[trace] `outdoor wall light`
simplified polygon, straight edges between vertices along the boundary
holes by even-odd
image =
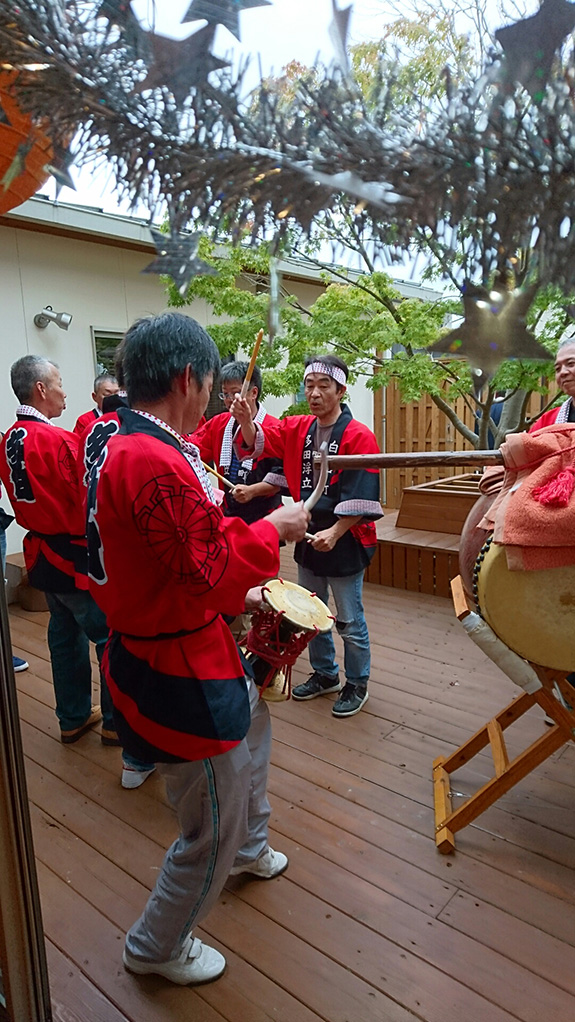
[[[47,306],[41,310],[43,311],[34,317],[34,323],[38,328],[43,329],[47,327],[52,322],[56,324],[60,329],[67,330],[72,320],[72,315],[65,312],[55,313],[51,306]]]

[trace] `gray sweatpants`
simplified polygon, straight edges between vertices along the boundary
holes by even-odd
[[[266,790],[271,746],[271,726],[267,704],[259,698],[254,682],[248,681],[252,713],[251,726],[245,739],[228,753],[205,760],[174,764],[158,764],[158,769],[164,778],[169,799],[178,817],[181,832],[166,854],[161,871],[142,915],[127,933],[126,946],[130,954],[147,961],[163,962],[177,957],[184,939],[207,914],[218,899],[232,866],[253,861],[267,849],[270,808]]]

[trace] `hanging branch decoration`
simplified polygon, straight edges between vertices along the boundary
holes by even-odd
[[[148,208],[152,218],[172,209],[170,246],[159,259],[176,267],[180,288],[197,272],[197,249],[180,250],[188,225],[214,235],[282,236],[291,229],[309,233],[317,217],[340,209],[343,195],[357,203],[353,213],[369,231],[373,247],[392,258],[408,249],[416,233],[454,267],[456,251],[463,255],[459,276],[480,282],[490,315],[466,299],[464,348],[487,375],[494,361],[487,348],[492,341],[499,353],[525,356],[528,349],[523,318],[532,284],[553,283],[567,292],[575,288],[575,110],[571,80],[555,56],[575,21],[575,2],[543,0],[539,13],[498,31],[502,52],[492,54],[478,79],[458,87],[453,83],[415,118],[409,104],[398,102],[384,75],[378,76],[368,106],[351,74],[334,65],[302,80],[291,102],[264,82],[248,107],[242,99],[245,68],[237,73],[212,51],[216,26],[221,23],[239,38],[239,12],[270,5],[268,0],[192,0],[184,20],[207,20],[207,25],[180,42],[144,31],[125,0],[0,0],[0,64],[18,71],[14,87],[20,106],[61,145],[72,137],[76,166],[106,164],[114,172],[119,198]],[[332,0],[339,62],[344,64],[349,12]],[[490,300],[493,280],[513,271],[517,293]],[[17,181],[25,153],[18,153],[4,174]]]
[[[62,187],[67,187],[73,190],[77,190],[75,184],[70,172],[70,168],[74,163],[74,155],[68,150],[54,142],[52,159],[43,166],[44,171],[54,178],[56,185],[56,199]]]
[[[269,264],[269,297],[268,320],[268,336],[270,347],[273,342],[280,329],[280,302],[281,274],[279,270],[279,262],[277,256],[271,256]]]

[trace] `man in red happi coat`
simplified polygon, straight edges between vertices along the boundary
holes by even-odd
[[[92,676],[88,641],[94,641],[100,662],[108,636],[105,618],[88,592],[85,520],[76,467],[79,445],[77,436],[53,424],[52,420],[60,416],[67,405],[60,372],[55,364],[41,357],[29,355],[16,361],[11,368],[11,384],[20,404],[16,412],[16,421],[4,436],[0,449],[0,474],[18,523],[28,531],[22,543],[30,585],[45,592],[50,612],[48,635],[57,714],[63,743],[73,743],[103,718],[102,743],[117,745],[111,705],[105,682],[101,683],[102,712],[91,704]]]
[[[118,410],[122,428],[107,444],[91,474],[87,493],[90,589],[105,612],[112,632],[104,664],[122,744],[132,756],[157,762],[181,830],[166,855],[154,889],[142,915],[126,935],[124,966],[137,974],[156,973],[183,985],[218,978],[225,966],[223,955],[194,938],[192,930],[214,906],[229,874],[248,872],[265,880],[280,875],[288,865],[286,856],[269,848],[267,832],[270,808],[266,793],[271,737],[268,708],[248,678],[237,646],[222,615],[234,616],[261,603],[261,582],[278,572],[280,539],[297,540],[304,535],[309,517],[301,505],[276,510],[250,527],[238,518],[225,518],[217,506],[197,448],[184,438],[195,430],[206,407],[220,358],[210,336],[191,317],[169,313],[134,323],[123,340],[123,372],[130,407]]]
[[[114,376],[108,372],[104,372],[97,376],[94,381],[94,389],[92,394],[92,398],[95,403],[96,407],[80,415],[74,425],[73,432],[80,436],[82,435],[87,427],[95,422],[102,414],[102,406],[105,398],[117,393],[119,388],[118,382]]]
[[[310,530],[313,537],[296,544],[294,555],[298,568],[298,582],[327,602],[330,589],[337,609],[336,627],[344,642],[345,685],[341,689],[332,633],[318,635],[309,643],[309,655],[313,673],[307,681],[293,689],[294,700],[308,700],[333,692],[339,693],[331,711],[335,717],[346,718],[359,712],[367,701],[371,659],[369,637],[362,601],[363,575],[378,544],[374,522],[384,514],[379,501],[379,474],[377,470],[330,471],[324,491],[312,512]],[[289,416],[276,423],[254,423],[246,402],[237,397],[231,409],[233,415],[241,424],[244,444],[237,447],[241,457],[274,456],[281,459],[289,490],[294,500],[305,499],[313,492],[319,471],[313,457],[325,441],[331,454],[377,453],[379,449],[374,435],[368,427],[354,419],[348,406],[344,402],[348,371],[346,364],[335,355],[318,355],[307,358],[304,374],[304,392],[310,408],[310,415]]]
[[[559,387],[567,396],[566,400],[559,406],[547,411],[534,422],[529,428],[529,433],[551,425],[565,423],[575,423],[575,338],[569,338],[559,345],[555,361],[555,378]]]
[[[233,442],[240,427],[229,411],[236,396],[240,394],[249,363],[237,361],[225,364],[220,373],[220,398],[225,404],[227,410],[209,419],[196,431],[191,439],[199,448],[203,460],[214,464],[218,472],[234,486],[233,490],[226,488],[224,492],[223,510],[225,515],[240,517],[249,524],[263,517],[281,505],[280,487],[285,484],[278,459],[263,458],[240,461],[235,453]],[[262,382],[261,371],[255,366],[245,399],[251,408],[252,418],[259,422],[275,423],[279,420],[268,414],[260,400]]]

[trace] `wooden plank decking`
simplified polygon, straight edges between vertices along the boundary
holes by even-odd
[[[228,956],[228,970],[219,982],[195,989],[175,987],[160,979],[130,977],[120,964],[123,934],[142,908],[176,828],[157,776],[132,793],[119,787],[120,751],[103,748],[95,732],[68,748],[58,742],[45,634],[47,616],[10,608],[14,649],[30,661],[30,671],[17,676],[55,1019],[64,1022],[317,1022],[542,1022],[571,1022],[575,1017],[575,747],[564,748],[458,837],[455,857],[440,856],[435,849],[431,769],[434,756],[454,749],[514,696],[516,690],[469,641],[445,599],[368,585],[365,592],[373,655],[371,695],[364,712],[344,722],[331,717],[331,697],[272,707],[275,740],[269,790],[273,809],[271,840],[291,857],[288,873],[272,882],[232,879],[200,933]],[[454,777],[454,789],[465,794],[491,774],[489,759],[482,757]],[[544,728],[537,709],[507,732],[511,751]],[[285,577],[294,577],[289,555],[284,555]],[[301,680],[308,667],[304,656],[296,673]]]

